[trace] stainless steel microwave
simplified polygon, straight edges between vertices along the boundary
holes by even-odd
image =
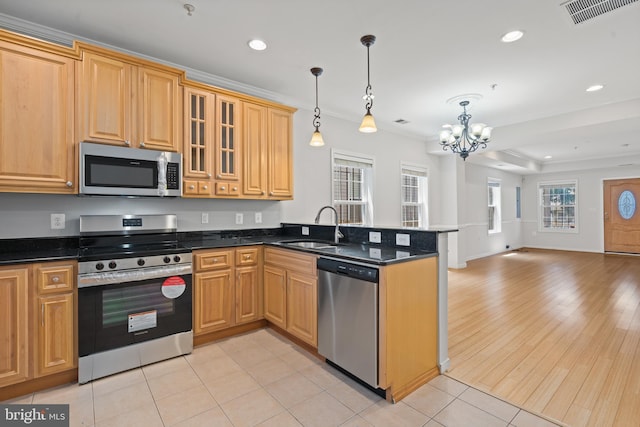
[[[175,197],[181,196],[181,154],[172,152],[122,147],[84,142],[80,142],[80,183],[79,194],[84,195],[109,195],[124,196]]]

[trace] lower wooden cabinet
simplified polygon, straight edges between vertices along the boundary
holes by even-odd
[[[25,266],[0,268],[0,344],[0,387],[24,381],[29,377],[29,360],[31,356],[29,349],[29,295],[28,288],[29,267]]]
[[[0,387],[16,384],[29,380],[77,368],[76,323],[76,305],[77,297],[75,281],[77,268],[75,261],[25,264],[0,268],[0,357]]]
[[[263,270],[264,278],[264,315],[267,320],[314,347],[317,347],[317,283],[316,256],[302,253],[297,251],[275,248],[265,248],[265,265]]]
[[[234,249],[201,250],[194,252],[194,335],[199,335],[222,330],[238,325],[261,319],[263,317],[262,310],[262,285],[260,273],[261,261],[261,247],[254,246]]]

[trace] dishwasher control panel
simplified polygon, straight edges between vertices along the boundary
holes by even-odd
[[[328,271],[333,273],[350,277],[366,281],[377,283],[379,276],[379,272],[378,268],[365,266],[351,263],[347,261],[345,261],[327,258],[318,258],[317,265],[318,270]]]

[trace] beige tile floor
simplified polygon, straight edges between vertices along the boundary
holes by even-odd
[[[149,426],[310,426],[326,427],[331,426],[424,426],[428,427],[447,426],[493,426],[544,427],[557,425],[445,376],[439,376],[396,404],[391,404],[327,365],[268,328],[253,332],[200,347],[191,354],[98,380],[84,385],[71,384],[13,399],[10,403],[69,403],[71,426]]]

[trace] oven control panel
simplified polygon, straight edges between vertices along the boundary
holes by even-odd
[[[191,264],[192,260],[192,256],[191,252],[187,252],[177,254],[124,258],[108,260],[92,261],[79,262],[78,266],[79,270],[79,274],[86,274],[113,271],[134,270],[138,270],[151,267],[155,267],[167,265],[172,265]]]

